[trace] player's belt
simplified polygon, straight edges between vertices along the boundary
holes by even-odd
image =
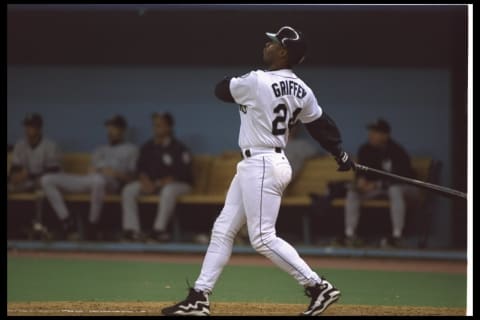
[[[282,153],[282,148],[278,147],[274,147],[276,148],[251,148],[242,150],[241,154],[242,158],[250,158],[250,157],[258,154],[271,153],[273,152],[278,153]]]

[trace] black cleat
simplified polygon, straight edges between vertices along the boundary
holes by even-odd
[[[308,287],[304,290],[306,295],[311,298],[310,304],[307,310],[300,315],[307,316],[315,316],[319,315],[326,310],[329,306],[337,301],[340,297],[340,291],[327,281],[323,277],[321,283],[316,285],[312,287]]]
[[[397,237],[389,236],[390,237],[383,238],[380,242],[380,247],[385,249],[394,248],[399,248],[402,246],[401,243],[401,238]]]
[[[170,307],[165,308],[161,310],[163,315],[169,315],[202,316],[210,316],[210,306],[208,296],[208,294],[201,292],[197,292],[194,288],[190,288],[189,293],[186,299]]]
[[[171,240],[171,236],[168,232],[164,231],[153,231],[150,236],[149,239],[155,242],[159,242],[161,243],[168,242]]]
[[[124,231],[122,236],[121,239],[122,241],[131,242],[142,242],[145,240],[141,232],[128,230],[126,231]]]

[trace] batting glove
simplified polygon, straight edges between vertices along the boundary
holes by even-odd
[[[344,152],[341,152],[339,156],[334,158],[339,166],[337,170],[338,171],[344,171],[355,170],[355,163],[352,161],[347,153],[343,151]]]

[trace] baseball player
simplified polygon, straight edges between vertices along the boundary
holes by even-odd
[[[20,140],[15,144],[12,155],[12,161],[9,174],[8,187],[8,192],[21,192],[32,191],[39,187],[39,180],[42,175],[49,172],[56,172],[60,170],[59,152],[56,144],[49,139],[44,137],[42,133],[43,121],[42,117],[38,113],[26,114],[23,123],[25,130],[25,138]]]
[[[61,195],[61,191],[72,192],[90,192],[91,196],[88,231],[90,237],[95,235],[97,224],[100,218],[104,195],[107,190],[115,192],[120,190],[123,185],[133,179],[135,170],[138,151],[136,146],[123,140],[127,125],[126,121],[121,115],[117,115],[105,122],[108,132],[109,144],[96,149],[92,157],[92,166],[88,175],[77,175],[62,173],[50,174],[44,175],[41,179],[41,185],[46,197],[57,215],[62,222],[64,236],[74,231],[74,220],[70,214]]]
[[[143,239],[140,228],[140,224],[137,199],[140,194],[159,194],[159,199],[157,213],[150,238],[160,242],[169,241],[171,237],[167,230],[168,223],[175,210],[177,198],[191,191],[192,173],[192,158],[188,148],[174,136],[174,117],[169,113],[153,113],[152,118],[154,136],[141,147],[137,163],[138,179],[126,185],[122,191],[122,224],[124,231],[124,239],[136,241]]]
[[[209,246],[198,278],[185,300],[162,310],[164,315],[210,315],[209,295],[228,260],[231,254],[233,241],[237,232],[246,223],[250,241],[256,251],[270,259],[274,264],[294,277],[312,300],[303,315],[312,316],[321,314],[327,307],[339,299],[340,291],[324,278],[317,275],[298,254],[290,244],[276,236],[275,226],[283,192],[291,179],[292,171],[289,162],[284,153],[290,128],[298,121],[304,123],[310,134],[328,151],[332,154],[339,165],[338,171],[346,171],[354,168],[354,164],[342,149],[339,131],[333,121],[320,107],[312,91],[292,70],[293,66],[302,62],[306,51],[306,44],[302,33],[291,27],[284,26],[276,33],[266,33],[269,39],[263,50],[263,59],[268,67],[267,71],[259,70],[250,72],[240,77],[226,78],[217,84],[215,94],[220,100],[239,104],[241,123],[239,137],[239,145],[244,159],[237,165],[237,171],[231,183],[223,209],[214,224]]]

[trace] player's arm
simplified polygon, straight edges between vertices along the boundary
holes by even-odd
[[[341,144],[342,142],[340,132],[332,118],[323,111],[320,117],[313,121],[305,124],[305,126],[310,135],[326,150],[334,156],[339,166],[338,171],[347,171],[354,168],[354,164],[346,152],[342,150]]]
[[[250,105],[253,101],[256,95],[257,87],[257,72],[253,71],[239,77],[225,78],[218,83],[215,88],[215,94],[221,101],[235,103],[242,105]]]
[[[338,171],[347,171],[351,169],[355,169],[355,165],[347,153],[343,150],[341,145],[342,141],[340,132],[337,126],[333,120],[319,105],[312,91],[309,89],[304,102],[304,107],[298,116],[298,118],[305,126],[310,135],[326,150],[333,155],[339,166]]]
[[[225,102],[228,102],[235,103],[235,101],[230,91],[230,82],[231,78],[225,78],[218,83],[215,88],[215,96],[219,99]]]
[[[17,143],[14,148],[12,155],[12,162],[9,173],[9,182],[13,184],[19,184],[27,180],[28,178],[28,173],[27,169],[23,166],[21,160],[20,161],[22,151],[21,150],[21,146]]]

